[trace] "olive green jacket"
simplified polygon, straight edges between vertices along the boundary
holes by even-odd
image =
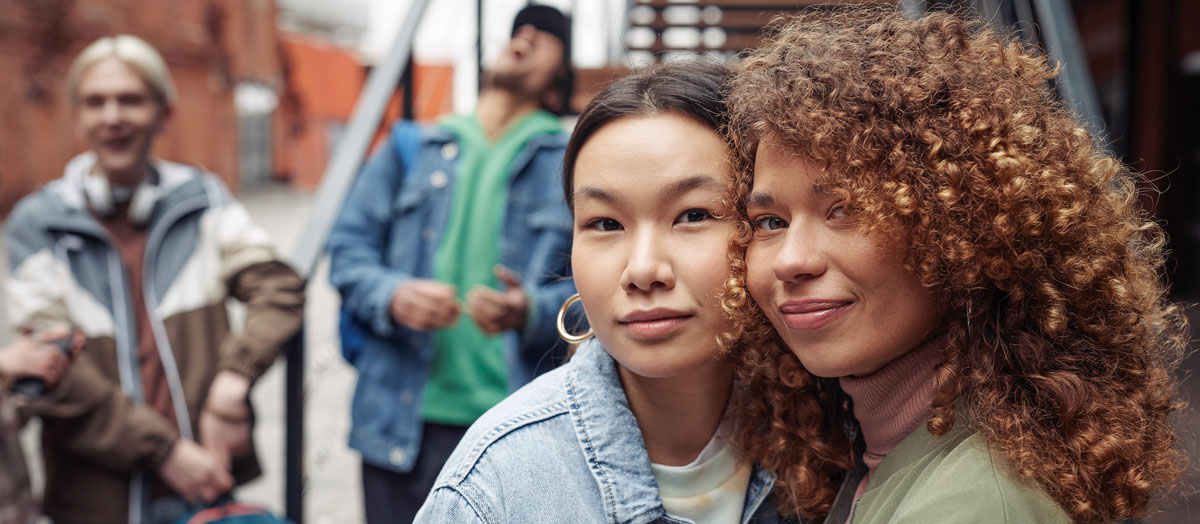
[[[851,472],[839,493],[826,524],[840,524],[850,522],[854,524],[961,523],[970,524],[1069,523],[1070,519],[1057,503],[1042,489],[1012,471],[1002,458],[993,453],[985,439],[961,420],[943,437],[935,437],[922,427],[910,434],[889,453],[877,468],[864,494],[854,503],[853,498],[859,480],[865,472],[863,467]]]

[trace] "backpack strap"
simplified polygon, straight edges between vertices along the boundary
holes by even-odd
[[[401,168],[399,174],[401,180],[411,168],[415,158],[418,156],[421,144],[421,126],[413,121],[402,119],[393,124],[390,130],[388,139],[396,152]],[[339,317],[339,331],[342,355],[347,362],[354,363],[361,353],[366,341],[366,333],[370,330],[354,318],[348,309],[342,306]]]
[[[389,138],[398,157],[404,174],[410,169],[414,159],[418,156],[421,143],[421,130],[419,124],[409,120],[398,120],[392,127],[389,134]]]

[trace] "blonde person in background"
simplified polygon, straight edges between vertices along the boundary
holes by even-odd
[[[100,38],[81,52],[69,69],[68,89],[77,139],[88,149],[68,162],[62,176],[19,202],[6,224],[8,255],[7,308],[12,326],[28,330],[47,323],[67,322],[84,331],[86,344],[61,382],[29,407],[43,419],[43,452],[46,468],[45,513],[59,523],[161,522],[187,510],[189,503],[210,501],[260,472],[251,443],[250,386],[273,362],[280,347],[300,326],[304,298],[301,278],[279,259],[267,234],[257,227],[217,177],[198,168],[153,158],[153,144],[170,119],[176,95],[163,58],[148,43],[129,35]],[[225,304],[232,297],[247,304],[243,332],[231,334]]]

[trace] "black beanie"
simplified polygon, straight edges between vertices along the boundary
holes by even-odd
[[[520,10],[515,17],[512,30],[513,36],[523,25],[531,25],[540,31],[547,32],[559,39],[566,51],[565,56],[570,57],[571,39],[571,19],[554,7],[542,5],[530,4]]]
[[[530,4],[520,10],[515,17],[512,32],[513,36],[523,25],[531,25],[540,31],[548,33],[559,39],[563,47],[563,61],[565,76],[560,86],[560,93],[564,105],[555,112],[561,115],[569,111],[570,105],[570,95],[573,91],[574,73],[571,63],[571,18],[552,6]]]

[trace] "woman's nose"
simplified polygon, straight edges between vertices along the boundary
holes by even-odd
[[[819,235],[807,232],[798,227],[788,228],[783,245],[776,254],[772,267],[776,277],[779,281],[794,282],[817,276],[823,273],[827,267],[825,254]]]
[[[622,286],[629,292],[639,291],[646,292],[658,287],[669,289],[673,287],[675,282],[669,253],[665,245],[665,239],[649,231],[643,231],[635,235],[631,244],[626,267],[622,275]]]

